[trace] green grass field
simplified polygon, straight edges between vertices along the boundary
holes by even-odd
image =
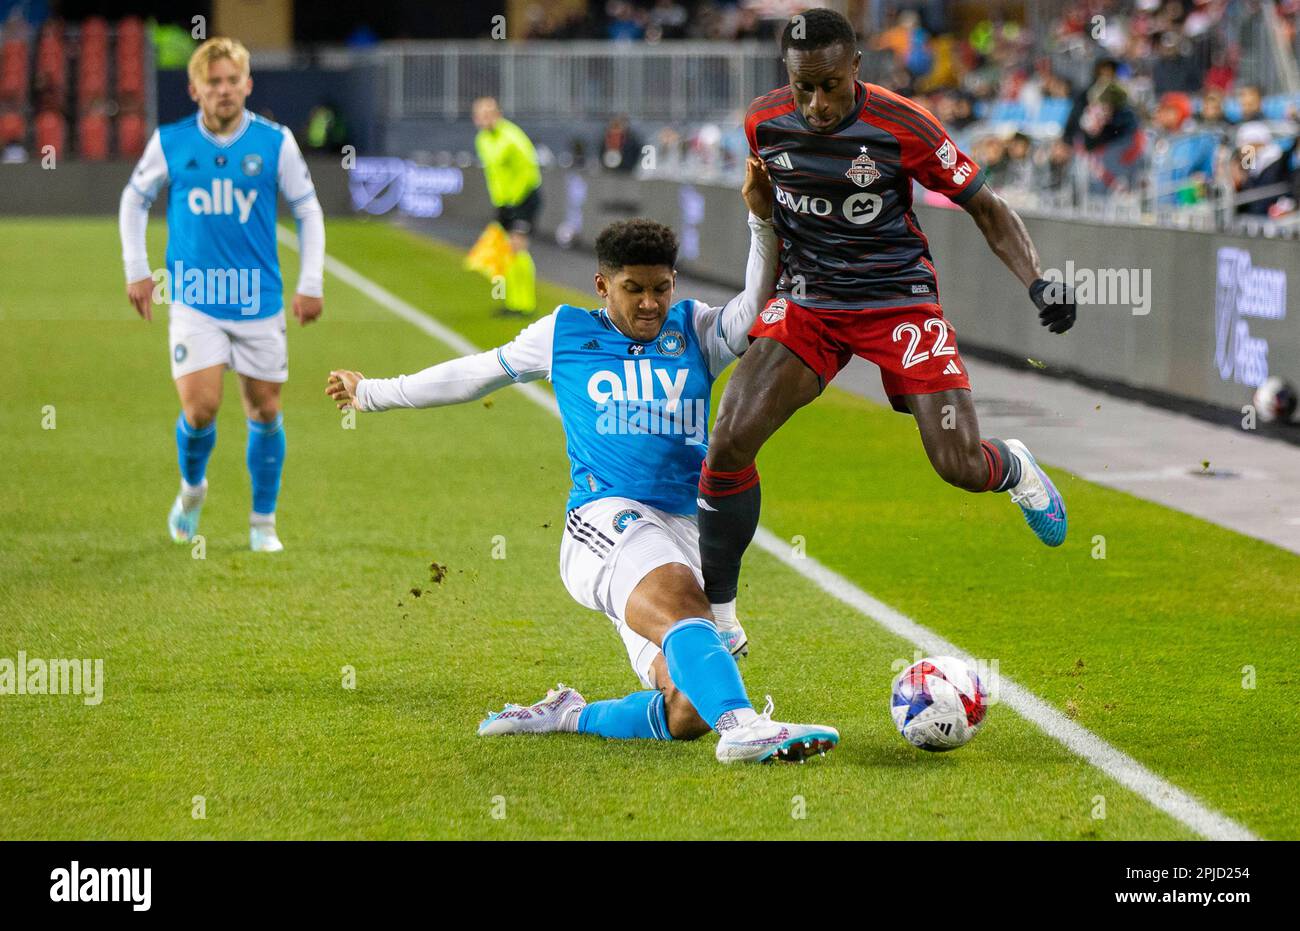
[[[741,605],[754,652],[743,668],[752,696],[774,695],[780,716],[835,723],[843,737],[836,752],[803,766],[721,768],[712,757],[713,737],[693,743],[608,742],[582,735],[480,740],[474,726],[490,706],[535,699],[560,679],[593,700],[638,689],[610,622],[572,603],[555,571],[568,476],[559,421],[512,389],[462,408],[359,416],[351,430],[322,393],[331,366],[389,376],[449,357],[449,350],[339,281],[328,280],[325,319],[307,330],[291,323],[290,379],[285,396],[288,457],[278,515],[284,554],[249,554],[243,417],[229,376],[203,519],[206,559],[168,541],[164,520],[177,484],[172,429],[178,407],[168,372],[165,312],[146,325],[127,307],[112,219],[0,223],[0,360],[8,380],[0,427],[6,483],[0,502],[0,656],[103,658],[104,701],[92,708],[75,696],[0,695],[0,838],[971,838],[1164,839],[1196,835],[1000,705],[972,745],[944,756],[913,751],[894,731],[886,708],[893,663],[914,649],[756,549],[746,558]],[[1264,838],[1300,838],[1299,754],[1300,558],[1273,547],[1052,469],[1071,509],[1071,539],[1055,552],[1041,547],[1005,498],[967,495],[945,486],[928,468],[911,420],[834,389],[780,431],[761,456],[766,526],[876,596],[978,656],[1173,783]],[[460,253],[378,223],[330,221],[329,252],[483,347],[506,341],[517,327],[492,315],[487,281],[460,271]],[[596,299],[543,285],[542,303]],[[164,223],[154,217],[150,256],[161,263]],[[296,280],[296,256],[282,249],[287,283]],[[431,560],[449,568],[441,584],[430,581]],[[1093,559],[1093,536],[1106,537],[1106,559]],[[192,818],[195,796],[205,797],[206,819]],[[343,688],[344,667],[355,668],[355,689]],[[507,558],[491,558],[499,534]]]

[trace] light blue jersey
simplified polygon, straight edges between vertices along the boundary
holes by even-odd
[[[627,498],[672,514],[695,517],[699,476],[707,450],[711,390],[717,377],[748,347],[748,334],[776,281],[777,243],[770,221],[749,217],[751,240],[745,290],[721,307],[689,299],[673,303],[657,336],[642,342],[621,333],[605,308],[589,310],[565,304],[530,325],[504,346],[434,365],[414,374],[358,381],[355,398],[360,411],[378,411],[399,408],[425,408],[470,401],[507,385],[545,378],[551,380],[566,436],[572,483],[567,506],[571,510],[601,498]]]
[[[238,128],[224,140],[209,132],[196,114],[158,129],[159,150],[152,143],[133,174],[130,185],[149,204],[164,183],[170,183],[166,269],[170,278],[170,300],[218,318],[248,320],[273,316],[284,308],[276,236],[277,195],[283,191],[291,208],[314,197],[314,188],[293,137],[282,126],[246,111]]]
[[[495,352],[499,363],[512,380],[521,381],[545,373],[552,381],[566,436],[572,483],[567,507],[572,509],[602,497],[626,497],[674,514],[695,514],[698,477],[706,453],[711,390],[716,376],[734,357],[720,331],[720,311],[690,299],[673,304],[656,339],[644,343],[619,332],[605,309],[589,310],[564,304]]]

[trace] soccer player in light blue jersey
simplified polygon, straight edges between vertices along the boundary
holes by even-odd
[[[277,195],[283,195],[297,220],[302,265],[292,312],[303,326],[321,316],[325,243],[323,216],[307,166],[290,130],[245,110],[244,103],[252,88],[248,51],[235,39],[213,38],[200,45],[189,62],[189,93],[200,109],[188,118],[156,130],[121,196],[119,219],[129,300],[143,319],[151,320],[155,286],[146,251],[147,212],[164,185],[170,184],[166,265],[161,280],[168,283],[170,361],[182,408],[175,430],[182,485],[167,519],[172,539],[182,544],[194,539],[207,492],[206,465],[214,445],[225,368],[238,373],[248,428],[246,460],[251,479],[250,548],[270,553],[284,549],[276,533],[275,514],[286,445],[280,398],[288,374],[286,328],[276,234]]]
[[[566,434],[572,482],[560,555],[560,575],[570,594],[583,606],[606,613],[615,625],[643,690],[621,698],[588,703],[575,689],[561,685],[530,706],[508,705],[479,724],[480,735],[580,731],[610,738],[691,739],[718,730],[717,757],[721,762],[795,760],[832,748],[839,740],[835,728],[772,721],[770,703],[761,715],[751,705],[733,654],[746,646],[739,626],[720,634],[702,587],[696,518],[696,486],[706,450],[710,393],[715,379],[747,348],[749,328],[774,288],[777,249],[771,224],[772,192],[762,161],[750,159],[742,192],[750,212],[751,242],[744,291],[720,308],[689,299],[673,302],[677,240],[670,228],[648,220],[621,221],[598,236],[596,290],[607,304],[596,311],[563,305],[499,348],[439,364],[413,375],[368,380],[355,371],[331,371],[326,391],[339,405],[365,412],[438,406],[474,400],[508,384],[547,378],[552,382]]]

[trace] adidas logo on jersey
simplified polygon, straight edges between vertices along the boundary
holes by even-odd
[[[581,350],[599,350],[600,346],[599,341],[593,338],[580,347]]]
[[[793,167],[789,153],[781,153],[772,159],[771,164],[791,171]]]
[[[961,371],[954,361],[950,360],[944,369],[942,374],[961,375]]]
[[[191,212],[196,215],[228,215],[238,213],[239,222],[243,224],[247,222],[258,194],[256,190],[247,191],[234,187],[232,180],[213,178],[211,191],[198,187],[193,188],[188,192],[187,203]]]

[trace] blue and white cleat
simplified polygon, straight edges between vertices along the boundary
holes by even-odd
[[[749,652],[747,635],[738,621],[716,621],[715,623],[724,645],[732,656],[738,658],[747,657]]]
[[[560,683],[553,689],[549,690],[545,698],[529,706],[508,703],[501,711],[491,713],[478,725],[478,735],[483,736],[528,733],[573,732],[577,731],[577,720],[588,702],[575,690]]]
[[[171,537],[176,543],[183,544],[191,542],[198,532],[198,527],[201,510],[206,497],[208,485],[205,479],[197,492],[186,492],[183,488],[178,494],[168,515],[168,529]]]
[[[1068,524],[1066,511],[1063,499],[1047,474],[1038,464],[1023,442],[1013,439],[1007,439],[1006,444],[1021,462],[1022,474],[1020,482],[1010,490],[1010,497],[1022,510],[1029,526],[1043,543],[1052,547],[1060,546],[1065,540]]]
[[[267,523],[259,522],[250,524],[250,549],[255,552],[278,552],[283,551],[284,547],[277,535],[274,522]]]
[[[716,757],[721,763],[778,761],[801,762],[815,754],[823,755],[837,745],[840,735],[835,728],[819,725],[806,725],[776,722],[771,719],[773,701],[768,695],[764,711],[745,724],[722,731],[715,752]]]
[[[747,657],[749,652],[747,636],[736,616],[736,602],[734,598],[731,602],[711,604],[712,617],[721,639],[731,655],[736,658]]]

